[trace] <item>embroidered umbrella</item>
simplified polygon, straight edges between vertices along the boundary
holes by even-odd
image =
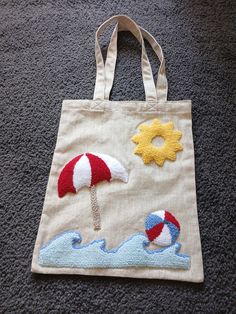
[[[68,192],[76,193],[82,188],[86,186],[89,188],[91,198],[92,216],[93,216],[94,228],[95,230],[99,230],[101,226],[100,210],[98,205],[96,193],[96,184],[102,181],[107,181],[109,182],[115,179],[118,179],[126,183],[128,182],[128,174],[126,170],[119,161],[114,158],[110,156],[105,154],[84,153],[74,158],[65,165],[60,174],[58,181],[58,193],[59,197],[63,197]]]

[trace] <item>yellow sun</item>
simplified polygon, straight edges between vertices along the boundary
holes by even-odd
[[[132,137],[132,141],[137,144],[138,144],[135,149],[133,153],[141,155],[144,163],[147,164],[153,161],[159,166],[163,166],[165,160],[169,160],[174,161],[176,160],[176,152],[181,151],[183,148],[179,141],[182,135],[183,134],[179,131],[174,130],[173,122],[169,122],[165,124],[161,124],[161,123],[158,119],[154,119],[151,125],[141,124],[139,127],[140,133]],[[164,141],[163,145],[159,147],[152,144],[152,141],[157,137],[161,137]]]

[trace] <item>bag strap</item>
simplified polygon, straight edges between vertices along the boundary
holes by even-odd
[[[152,72],[151,66],[145,48],[143,36],[141,31],[137,24],[133,20],[128,17],[124,15],[118,15],[110,18],[101,25],[98,29],[96,33],[95,40],[95,53],[97,69],[96,81],[94,95],[94,100],[105,100],[105,94],[106,78],[104,61],[98,39],[102,32],[115,21],[122,28],[130,31],[138,40],[141,44],[142,48],[141,60],[142,68],[142,73],[145,92],[146,100],[151,101],[157,101],[157,95]],[[115,50],[117,38],[116,34],[112,42],[115,44],[110,48],[115,54],[112,53],[109,58],[113,60],[117,53]],[[109,83],[114,80],[110,77]],[[111,73],[115,72],[111,68]],[[114,61],[111,62],[115,65]]]
[[[158,73],[156,87],[157,99],[163,101],[167,101],[168,85],[165,68],[165,61],[162,49],[154,37],[147,31],[141,27],[139,27],[144,39],[148,41],[160,61],[160,65]],[[105,75],[106,79],[105,94],[105,99],[109,99],[110,94],[113,84],[116,64],[117,54],[117,44],[118,32],[122,31],[126,31],[127,29],[123,27],[118,23],[113,31],[111,39],[108,48],[107,52],[107,56],[105,64]]]

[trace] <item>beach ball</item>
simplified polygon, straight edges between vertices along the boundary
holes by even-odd
[[[180,225],[176,218],[175,219],[174,215],[169,212],[164,210],[159,210],[161,211],[157,211],[153,212],[147,216],[145,223],[145,231],[149,240],[150,241],[160,246],[168,246],[174,244],[180,232]]]

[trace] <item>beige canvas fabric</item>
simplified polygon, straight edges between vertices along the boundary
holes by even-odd
[[[167,101],[167,83],[165,73],[165,65],[162,50],[151,35],[126,16],[115,16],[102,25],[96,35],[96,46],[97,76],[94,100],[67,100],[63,101],[60,125],[47,188],[43,210],[33,256],[32,271],[37,273],[54,274],[74,274],[169,279],[196,282],[203,282],[203,270],[196,200],[193,139],[192,134],[191,101]],[[173,213],[181,224],[181,231],[178,240],[182,246],[180,252],[191,256],[191,266],[189,270],[163,269],[142,267],[94,269],[43,267],[38,264],[39,251],[41,247],[58,234],[66,230],[78,230],[83,236],[83,243],[105,238],[109,249],[117,247],[134,233],[144,231],[144,218],[153,211],[166,209]],[[88,188],[83,188],[76,194],[69,193],[63,198],[58,198],[57,187],[58,177],[62,169],[68,161],[84,152],[104,153],[112,156],[121,162],[129,172],[129,180],[127,184],[120,181],[102,182],[97,185],[97,194],[101,211],[101,230],[95,231],[93,226],[89,193]],[[146,101],[108,101],[114,75],[117,51],[116,47],[117,33],[121,30],[130,30],[140,42],[142,46],[142,67]],[[162,123],[173,121],[175,129],[182,131],[182,137],[180,141],[183,146],[183,151],[177,153],[176,162],[166,161],[162,167],[158,167],[155,163],[145,165],[140,157],[132,152],[136,145],[131,141],[131,137],[137,133],[137,127],[144,122],[148,124],[157,117]],[[104,64],[97,37],[113,21],[117,22],[108,50],[106,64]],[[150,65],[145,50],[143,37],[147,39],[160,59],[161,64],[156,87],[154,83]]]

